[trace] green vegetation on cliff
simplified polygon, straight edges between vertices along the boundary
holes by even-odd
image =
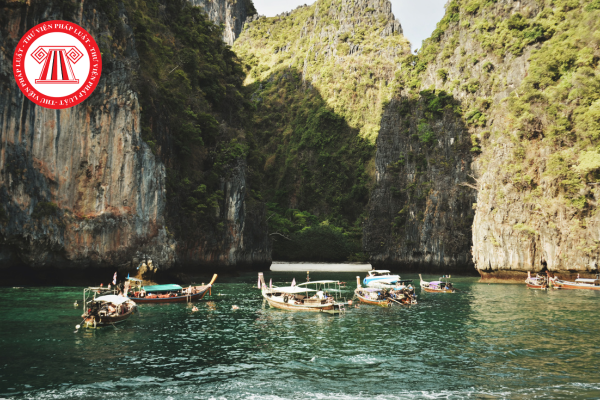
[[[446,14],[430,39],[426,40],[418,55],[407,57],[408,66],[398,73],[399,86],[414,96],[423,89],[444,90],[459,101],[466,134],[471,137],[478,191],[476,225],[473,229],[475,239],[473,253],[479,268],[504,268],[509,257],[512,268],[540,268],[567,269],[588,265],[592,269],[599,254],[595,231],[599,194],[597,186],[600,173],[600,10],[597,0],[528,0],[506,3],[490,0],[453,0],[447,5]]]
[[[222,29],[211,22],[200,8],[191,6],[186,0],[165,1],[153,0],[127,0],[124,4],[135,39],[136,50],[140,58],[140,67],[134,83],[137,88],[142,112],[142,138],[167,166],[167,191],[169,223],[170,229],[177,234],[189,235],[200,227],[220,227],[219,205],[224,195],[220,183],[229,173],[231,167],[246,157],[248,150],[243,129],[244,114],[248,105],[243,94],[244,71],[236,56],[222,40]],[[128,51],[125,31],[119,21],[119,8],[116,0],[100,0],[101,6],[119,36],[112,41],[112,47],[101,46],[104,62],[110,62],[115,54]]]
[[[313,256],[310,244],[327,231],[332,242],[344,244],[330,246],[331,254],[315,258],[334,261],[359,258],[362,224],[370,190],[374,183],[374,141],[377,136],[382,112],[393,91],[394,75],[398,60],[409,51],[408,43],[402,35],[390,28],[384,35],[384,30],[392,24],[389,1],[382,1],[377,9],[328,0],[318,2],[308,7],[300,7],[287,15],[273,18],[262,18],[248,25],[234,46],[234,50],[247,65],[247,83],[255,110],[250,129],[254,135],[257,157],[250,161],[254,175],[260,178],[262,196],[271,203],[269,224],[274,240],[274,257],[281,259],[307,259]],[[299,212],[314,215],[316,219],[308,225],[286,230],[286,225],[295,225],[293,215]],[[291,234],[292,243],[274,233]]]

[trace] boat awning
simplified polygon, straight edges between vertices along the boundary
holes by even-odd
[[[331,280],[323,280],[319,281],[306,282],[296,285],[299,286],[314,284],[321,284],[332,283],[339,284],[339,281]]]
[[[165,285],[144,286],[143,289],[147,292],[151,292],[170,291],[177,291],[182,290],[182,286],[175,284],[163,284]]]
[[[315,292],[317,291],[315,290],[296,286],[292,287],[291,286],[289,287],[273,287],[270,292],[280,292],[292,294],[296,293]]]
[[[128,280],[136,282],[143,282],[143,280],[135,278],[130,277],[129,279],[128,277]]]
[[[429,282],[430,285],[434,285],[438,286],[443,282],[439,281],[433,281]]]
[[[594,283],[598,280],[596,279],[583,278],[579,278],[575,280],[575,282],[588,283]]]
[[[95,298],[95,301],[100,302],[108,302],[117,305],[127,302],[129,298],[121,296],[113,295],[104,295],[106,296],[102,296]]]

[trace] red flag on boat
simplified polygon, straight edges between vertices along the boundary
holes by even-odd
[[[117,273],[118,272],[115,272],[113,278],[113,285],[116,285]]]
[[[291,286],[294,287],[296,285],[295,278],[293,278],[293,280]]]

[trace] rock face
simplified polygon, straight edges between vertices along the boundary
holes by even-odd
[[[373,191],[365,241],[375,263],[388,264],[425,263],[429,260],[437,265],[451,266],[463,263],[466,272],[472,268],[468,258],[467,241],[460,244],[444,243],[446,237],[472,237],[472,259],[477,271],[486,279],[524,279],[528,271],[541,272],[545,270],[565,276],[579,273],[591,275],[598,272],[600,222],[596,210],[600,194],[596,188],[600,156],[597,150],[600,128],[597,98],[600,79],[598,40],[583,33],[598,29],[600,6],[593,4],[539,2],[525,0],[488,3],[449,1],[444,18],[416,57],[404,59],[403,79],[406,84],[385,114],[378,143],[377,169],[379,186]],[[408,141],[406,131],[424,139],[427,125],[436,138],[461,137],[472,142],[457,151],[447,148],[444,141],[438,144],[447,158],[454,159],[448,170],[431,169],[431,157],[426,155],[421,177],[406,160]],[[442,90],[450,94],[458,118],[452,124],[446,110],[443,121],[431,114],[434,110],[426,106],[415,133],[414,120],[403,127],[403,120],[393,109],[410,95],[432,106],[424,97]],[[421,204],[415,204],[411,195],[406,210],[404,196],[424,181],[431,182],[431,188]],[[459,210],[450,215],[439,212],[437,199],[444,196]],[[422,212],[422,223],[405,223],[405,211]],[[451,192],[462,181],[474,187],[461,194]],[[410,255],[405,244],[408,240],[420,244]],[[474,220],[467,206],[476,197]],[[457,256],[447,257],[450,248],[460,250]],[[394,231],[403,222],[404,231]],[[399,169],[404,175],[393,177]]]
[[[428,93],[416,98],[402,97],[393,101],[387,106],[382,118],[381,128],[377,141],[376,167],[377,171],[377,184],[371,194],[363,239],[365,250],[371,254],[370,262],[375,267],[411,269],[422,271],[452,271],[465,272],[473,269],[471,254],[471,237],[469,233],[474,214],[472,206],[475,201],[475,190],[460,185],[469,181],[471,156],[470,151],[470,139],[462,121],[452,110],[452,101],[449,96],[441,101],[446,102],[427,123],[423,123],[428,103],[439,98],[435,93]]]
[[[175,260],[174,244],[169,241],[164,228],[165,189],[164,184],[164,168],[140,137],[139,115],[140,111],[137,97],[131,86],[131,70],[138,62],[133,41],[127,51],[127,58],[105,65],[101,80],[95,92],[84,104],[65,110],[51,110],[36,106],[24,97],[12,78],[12,53],[17,42],[28,29],[48,19],[60,19],[61,13],[39,1],[30,7],[20,5],[3,8],[2,50],[0,69],[3,78],[0,99],[1,143],[0,164],[0,194],[6,217],[0,228],[4,259],[36,266],[48,264],[62,266],[85,265],[96,266],[125,263],[133,258],[137,252],[147,252],[161,265],[171,266]],[[99,36],[104,22],[101,15],[94,15],[86,9],[78,23],[95,36]]]
[[[221,180],[221,189],[224,194],[224,202],[219,211],[220,217],[225,224],[221,230],[197,239],[191,238],[185,241],[178,250],[179,261],[182,265],[193,268],[198,262],[207,267],[229,266],[242,267],[269,267],[271,260],[271,243],[267,234],[268,230],[264,204],[253,200],[247,194],[247,178],[248,168],[245,160],[240,159],[230,167],[229,178]]]
[[[201,7],[215,24],[219,25],[223,24],[224,28],[223,35],[223,40],[231,46],[239,36],[243,28],[244,23],[249,16],[255,15],[256,10],[251,0],[188,0],[192,5]]]
[[[304,251],[310,247],[298,243],[309,243],[314,240],[324,241],[320,235],[327,230],[331,231],[330,254],[320,253],[321,260],[364,260],[366,255],[362,251],[362,222],[371,187],[375,184],[375,144],[385,103],[391,99],[400,58],[410,53],[410,46],[391,10],[391,4],[388,0],[348,1],[336,2],[319,1],[270,18],[256,15],[248,18],[245,28],[233,48],[249,69],[246,80],[256,109],[252,124],[253,135],[261,154],[254,169],[261,174],[261,193],[270,205],[270,225],[274,240],[274,253],[281,257],[315,259],[317,252]],[[301,232],[304,239],[286,240]],[[337,229],[343,233],[343,240],[337,239]],[[303,229],[303,227],[328,226],[320,229]],[[337,247],[345,240],[347,245]]]
[[[33,105],[18,89],[12,76],[12,56],[16,43],[28,29],[43,21],[68,18],[60,8],[46,2],[34,1],[26,3],[13,2],[0,7],[0,134],[0,266],[7,267],[14,265],[73,267],[106,267],[111,266],[136,267],[140,259],[148,257],[161,269],[181,265],[239,266],[271,262],[263,204],[246,204],[246,162],[239,158],[231,167],[233,172],[221,178],[221,186],[226,194],[220,205],[224,229],[210,244],[175,240],[168,230],[166,179],[165,166],[141,138],[140,109],[133,79],[140,62],[125,9],[118,11],[121,33],[126,39],[120,56],[104,58],[102,77],[95,92],[82,104],[66,110],[50,110]],[[94,1],[84,4],[74,12],[75,20],[96,38],[101,48],[111,45],[110,23]]]

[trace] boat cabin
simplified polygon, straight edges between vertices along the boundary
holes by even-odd
[[[368,271],[368,277],[385,276],[390,276],[390,274],[391,274],[389,270],[370,270],[372,271]]]

